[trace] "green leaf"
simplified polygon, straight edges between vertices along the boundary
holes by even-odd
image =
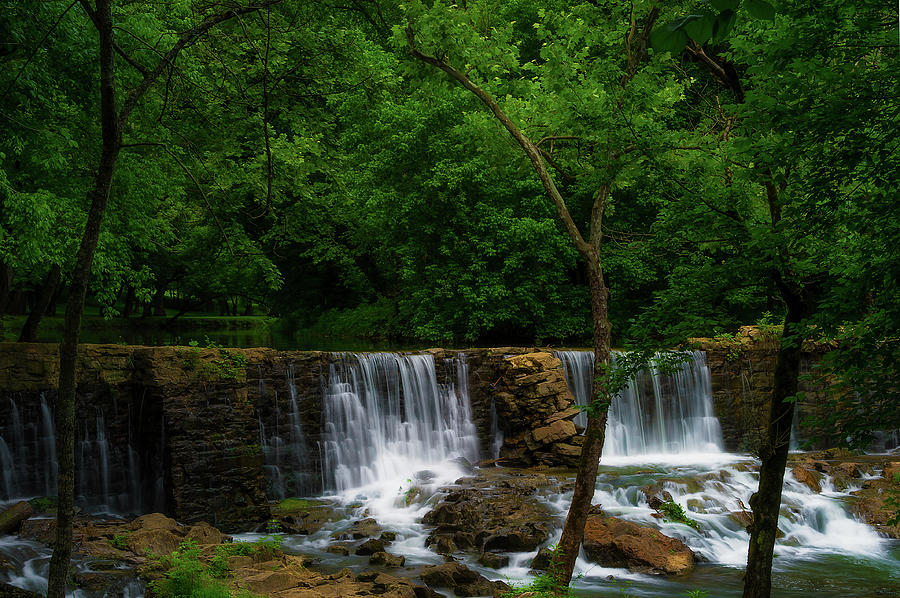
[[[673,54],[678,54],[684,49],[688,41],[688,36],[682,29],[670,30],[668,26],[664,26],[656,29],[650,34],[650,41],[653,48],[662,52],[669,52]]]
[[[713,35],[713,29],[716,21],[714,16],[710,15],[691,15],[700,17],[685,24],[684,30],[692,39],[699,44],[705,44]]]
[[[776,9],[770,4],[764,0],[747,0],[746,4],[746,8],[751,16],[754,18],[768,20],[774,20]]]
[[[736,13],[732,10],[724,10],[717,18],[714,24],[712,38],[712,43],[717,43],[723,41],[730,33],[734,25],[736,18]]]
[[[734,10],[736,9],[738,5],[740,0],[710,0],[710,4],[719,11]]]

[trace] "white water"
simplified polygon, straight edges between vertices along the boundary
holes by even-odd
[[[663,374],[656,368],[641,372],[613,401],[610,407],[603,452],[604,460],[639,456],[645,460],[652,455],[667,461],[674,455],[715,454],[722,452],[721,429],[713,411],[710,376],[704,352],[695,350],[673,375]],[[589,404],[593,374],[593,353],[589,351],[561,351],[556,353],[562,362],[568,385],[578,405]],[[585,425],[584,413],[576,417],[576,425]]]
[[[142,464],[139,453],[133,448],[131,415],[129,411],[127,446],[117,447],[112,444],[103,408],[96,407],[93,418],[84,419],[76,429],[76,503],[90,512],[112,514],[144,511],[144,507],[159,508],[163,501],[160,491],[144,496],[142,489]],[[0,501],[11,501],[56,495],[57,471],[55,424],[52,407],[42,392],[38,402],[9,398],[10,415],[9,422],[0,423]],[[162,485],[161,459],[158,471],[154,471],[157,487]]]
[[[478,446],[468,395],[466,364],[459,358],[444,365],[456,369],[452,382],[443,388],[438,385],[434,360],[431,355],[403,355],[391,353],[349,354],[331,365],[324,391],[324,439],[321,447],[323,466],[323,487],[341,494],[352,490],[387,484],[394,480],[406,480],[416,472],[433,468],[452,459],[462,457],[471,461],[477,460]]]
[[[302,428],[298,396],[294,379],[294,364],[290,363],[287,369],[287,383],[289,395],[286,436],[278,435],[284,432],[284,426],[280,421],[284,416],[279,405],[277,390],[274,394],[274,425],[268,434],[261,415],[259,419],[260,436],[265,462],[265,467],[268,483],[268,493],[272,498],[283,499],[290,496],[301,496],[315,493],[320,489],[308,473],[309,453],[305,436]],[[260,376],[260,395],[264,396],[264,383]]]
[[[40,543],[9,536],[0,536],[0,560],[11,564],[12,568],[0,568],[0,580],[22,589],[42,594],[47,594],[49,567],[51,555],[51,548]],[[117,588],[111,588],[101,595],[116,596],[123,598],[139,598],[145,596],[145,584],[135,579],[127,579],[123,578]],[[72,568],[76,573],[86,573],[95,571],[88,562],[79,558],[77,554],[73,557]],[[99,593],[83,590],[67,591],[66,596],[73,598],[92,598]]]

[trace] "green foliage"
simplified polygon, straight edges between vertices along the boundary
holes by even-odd
[[[202,379],[224,381],[239,381],[244,379],[246,375],[245,369],[247,364],[246,358],[242,351],[226,349],[206,336],[204,343],[205,349],[213,349],[215,357],[208,361],[202,360],[203,352],[198,341],[194,340],[189,341],[188,348],[184,350],[177,348],[176,353],[181,359],[182,367],[189,372],[194,372]]]
[[[151,583],[154,594],[167,598],[193,598],[199,596],[209,596],[210,588],[222,588],[217,595],[213,589],[213,595],[228,596],[230,592],[218,583],[208,579],[205,566],[200,560],[201,552],[195,541],[189,539],[181,543],[180,547],[167,556],[160,559],[161,564],[167,571],[164,578]]]
[[[115,548],[121,550],[127,549],[127,532],[122,534],[115,534],[112,539],[109,540],[110,545]]]
[[[700,527],[699,523],[686,515],[684,509],[678,504],[673,501],[665,501],[656,509],[664,515],[664,520],[669,522],[680,523],[687,525],[699,531]]]
[[[558,580],[561,566],[561,556],[557,545],[548,547],[551,553],[550,562],[546,571],[541,572],[528,584],[519,586],[510,582],[511,589],[503,594],[502,598],[516,598],[521,595],[526,594],[534,598],[574,598],[574,591],[568,586],[561,586]]]
[[[230,572],[228,561],[232,556],[253,556],[264,550],[275,552],[275,542],[262,541],[247,543],[240,542],[220,545],[216,547],[215,552],[208,564],[201,560],[201,551],[194,540],[188,539],[169,555],[159,559],[159,564],[165,571],[164,578],[150,582],[154,594],[163,598],[228,598],[235,596],[242,598],[253,598],[255,595],[247,591],[233,591],[221,580],[228,577]]]

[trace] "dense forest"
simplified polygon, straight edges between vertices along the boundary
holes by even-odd
[[[422,46],[444,55],[492,94],[541,149],[576,223],[587,223],[598,181],[611,189],[601,232],[615,343],[644,334],[709,335],[780,314],[782,308],[771,270],[776,264],[799,280],[814,281],[829,324],[866,323],[884,330],[897,303],[896,133],[897,115],[896,15],[878,3],[789,3],[770,20],[739,9],[716,21],[694,20],[701,38],[676,52],[651,48],[625,87],[617,74],[626,57],[623,42],[647,7],[625,3],[473,2],[464,10],[373,2],[322,2],[276,4],[219,25],[186,47],[136,103],[122,133],[122,146],[90,279],[89,295],[107,317],[204,309],[239,315],[253,309],[288,318],[292,327],[440,342],[584,341],[591,333],[586,272],[525,156],[476,97],[410,56],[405,27],[410,22]],[[42,292],[65,298],[102,141],[97,70],[98,38],[82,10],[65,2],[7,2],[3,9],[0,86],[4,133],[0,142],[0,310],[21,314],[41,305]],[[176,36],[219,3],[115,4],[117,92],[124,98],[155,67]],[[705,5],[688,3],[664,7],[661,25]]]
[[[850,442],[863,442],[869,430],[897,424],[900,301],[900,214],[897,209],[900,96],[896,7],[877,2],[722,0],[676,2],[442,1],[83,2],[0,1],[0,315],[28,315],[18,338],[34,341],[42,315],[68,304],[59,388],[74,391],[74,358],[85,297],[106,318],[210,312],[231,315],[270,313],[292,330],[427,343],[471,344],[594,343],[598,368],[608,362],[609,346],[661,348],[699,336],[727,335],[746,323],[782,330],[774,400],[787,411],[773,415],[771,455],[780,489],[787,449],[781,440],[796,399],[800,343],[809,339],[834,344],[818,375],[845,389],[833,413]],[[601,407],[587,429],[598,429],[598,458],[606,415]],[[593,396],[609,400],[612,390],[599,376]]]

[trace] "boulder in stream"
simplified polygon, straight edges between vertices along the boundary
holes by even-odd
[[[491,596],[498,597],[510,590],[509,586],[501,581],[491,581],[461,564],[456,562],[450,562],[439,565],[429,566],[422,570],[420,577],[428,586],[452,589],[457,596]]]
[[[694,554],[682,541],[664,535],[654,528],[643,526],[613,517],[593,516],[588,517],[584,533],[583,547],[590,560],[606,567],[624,567],[634,571],[655,574],[666,574],[675,575],[690,572],[694,566]]]
[[[11,534],[16,532],[24,521],[28,519],[32,514],[32,507],[27,501],[20,501],[9,507],[0,513],[0,534]]]

